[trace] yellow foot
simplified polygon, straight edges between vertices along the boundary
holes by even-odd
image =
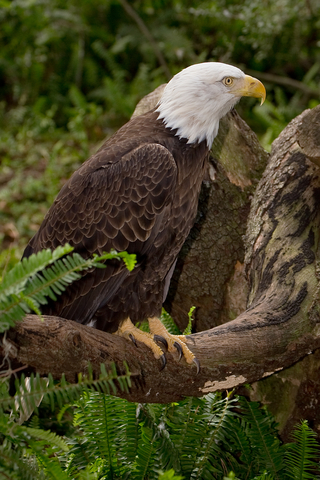
[[[173,335],[168,332],[165,327],[162,323],[158,317],[148,318],[150,331],[155,341],[159,341],[167,347],[169,352],[179,351],[179,361],[183,355],[188,364],[196,363],[195,364],[197,368],[197,373],[199,373],[200,367],[199,361],[189,349],[186,345],[186,337],[183,335]]]
[[[151,333],[144,332],[134,326],[129,317],[122,322],[119,327],[115,334],[123,337],[129,339],[136,345],[136,340],[140,341],[149,347],[152,351],[156,359],[161,359],[162,363],[162,367],[163,369],[166,363],[166,359],[164,354],[162,350],[155,342]]]
[[[197,371],[199,374],[200,366],[199,362],[186,345],[186,337],[183,335],[173,335],[168,332],[158,317],[148,318],[148,320],[151,333],[144,332],[134,326],[129,318],[123,321],[115,334],[131,340],[136,345],[136,340],[141,342],[148,346],[152,351],[156,359],[161,359],[163,369],[166,364],[166,357],[162,350],[156,342],[160,342],[171,352],[178,351],[179,361],[183,355],[188,364],[196,363]]]

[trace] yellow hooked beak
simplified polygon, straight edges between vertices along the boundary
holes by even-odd
[[[230,89],[230,93],[241,96],[249,96],[259,98],[261,98],[261,106],[265,100],[266,96],[266,91],[264,85],[257,79],[246,74],[243,80],[242,78],[240,83],[235,84],[233,88]]]

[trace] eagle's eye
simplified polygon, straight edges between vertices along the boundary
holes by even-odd
[[[231,77],[226,77],[223,79],[223,83],[227,86],[231,86],[233,83],[233,78]]]

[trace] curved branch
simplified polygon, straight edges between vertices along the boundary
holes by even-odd
[[[190,349],[194,352],[201,364],[200,374],[196,375],[196,368],[188,366],[184,361],[178,362],[171,354],[167,354],[167,365],[163,370],[148,348],[141,344],[137,347],[125,339],[55,317],[40,318],[29,315],[15,329],[8,332],[2,354],[3,358],[10,362],[12,370],[26,364],[26,374],[36,371],[43,375],[51,372],[54,377],[59,378],[63,372],[70,382],[75,382],[79,371],[86,373],[89,361],[95,373],[99,373],[101,363],[115,362],[120,374],[125,360],[132,374],[132,386],[128,394],[118,394],[132,401],[149,402],[164,402],[175,401],[187,395],[200,396],[208,392],[231,388],[263,378],[294,363],[320,346],[319,284],[317,263],[318,259],[320,223],[320,177],[318,167],[309,160],[304,150],[301,135],[311,118],[315,121],[320,120],[320,106],[312,111],[307,111],[292,121],[275,142],[268,165],[254,195],[246,237],[246,263],[251,286],[247,310],[233,321],[188,337]]]

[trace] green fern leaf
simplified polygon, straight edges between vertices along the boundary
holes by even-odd
[[[24,432],[29,435],[36,439],[42,440],[45,444],[49,444],[51,447],[55,447],[63,451],[68,452],[69,448],[63,438],[48,430],[43,430],[39,428],[35,428],[23,426],[20,426],[21,432]]]
[[[63,471],[57,459],[48,456],[44,454],[38,452],[37,454],[37,458],[40,468],[42,468],[45,472],[46,476],[48,479],[57,480],[70,480],[70,478],[67,474],[67,473]]]
[[[140,478],[142,479],[150,477],[150,473],[154,467],[155,443],[157,439],[157,434],[154,429],[146,425],[141,425],[141,440],[138,447],[137,454],[136,462],[135,464],[136,478]],[[153,472],[154,474],[157,472]],[[153,478],[152,474],[151,478]]]
[[[169,333],[175,335],[180,335],[181,333],[179,329],[175,323],[170,315],[163,309],[162,308],[161,321],[162,322]]]
[[[194,471],[192,478],[196,479],[209,478],[212,476],[223,473],[223,463],[227,463],[228,455],[222,455],[223,449],[221,446],[226,440],[226,431],[225,427],[229,417],[234,415],[232,408],[235,401],[228,395],[219,401],[216,395],[209,394],[206,398],[206,402],[203,407],[203,420],[206,425],[206,434],[199,446],[197,459],[194,465]],[[213,461],[220,457],[220,461]]]
[[[184,331],[183,330],[183,335],[189,335],[193,332],[192,331],[193,313],[196,308],[195,306],[192,306],[189,311],[188,314],[188,324]]]
[[[177,450],[171,438],[170,431],[167,425],[167,415],[171,405],[149,404],[145,404],[139,410],[139,420],[142,426],[150,429],[153,433],[153,448],[150,459],[148,470],[148,476],[151,478],[157,478],[159,468],[163,471],[173,469],[177,472],[179,472],[181,468]]]
[[[129,269],[134,268],[135,260],[135,255],[130,255],[125,252],[114,252],[106,253],[100,256],[95,255],[91,258],[86,260],[76,253],[72,255],[61,257],[73,249],[68,245],[62,247],[58,247],[53,253],[49,250],[45,250],[22,260],[5,277],[0,287],[0,332],[4,332],[9,328],[14,326],[15,322],[21,320],[25,314],[33,310],[39,314],[40,306],[47,303],[47,297],[55,301],[68,285],[80,277],[80,272],[93,267],[98,268],[105,268],[104,262],[111,259],[117,259],[125,262]]]
[[[255,456],[255,463],[260,474],[265,470],[271,473],[275,479],[281,479],[281,473],[279,473],[283,468],[283,462],[284,450],[280,442],[274,423],[274,419],[266,410],[262,410],[257,402],[248,402],[243,396],[240,400],[241,410],[246,423],[246,433],[251,444],[251,447]]]
[[[35,458],[31,458],[26,455],[26,450],[18,445],[14,445],[14,448],[6,438],[0,446],[0,478],[14,480],[42,480],[44,478],[39,471],[37,462]]]
[[[120,462],[124,465],[132,466],[134,464],[137,454],[138,444],[141,437],[140,432],[139,419],[137,415],[138,408],[137,404],[121,399],[117,399],[118,403],[120,404],[121,418],[119,425],[119,432],[117,437],[118,453]]]
[[[231,440],[233,440],[241,454],[240,458],[245,465],[250,465],[252,458],[252,452],[249,440],[245,433],[245,427],[241,426],[245,423],[241,421],[240,417],[236,419],[231,419],[228,427],[228,431],[230,434]]]
[[[159,474],[158,480],[183,480],[184,477],[180,476],[181,475],[176,475],[174,470],[172,469],[171,469],[166,472],[162,473]]]
[[[116,381],[119,389],[128,391],[130,384],[130,375],[128,371],[123,375],[118,375],[114,367],[111,372],[107,372],[103,363],[101,366],[101,373],[98,379],[93,379],[92,372],[89,371],[87,377],[79,375],[77,384],[68,384],[63,375],[59,383],[55,382],[50,373],[46,382],[38,375],[31,374],[30,379],[30,391],[26,387],[25,377],[22,373],[21,379],[16,379],[15,384],[16,394],[14,397],[3,395],[0,398],[0,419],[6,410],[10,409],[14,412],[21,410],[24,414],[31,410],[36,409],[36,403],[42,395],[50,399],[52,411],[57,403],[61,407],[67,403],[72,403],[79,399],[84,391],[88,392],[92,389],[107,393],[118,390],[115,383]]]
[[[320,456],[320,448],[319,444],[316,440],[316,433],[308,427],[307,421],[304,421],[296,427],[292,435],[295,442],[287,446],[287,451],[285,455],[285,462],[287,469],[286,471],[288,478],[296,480],[313,480],[319,472],[319,465],[318,461]]]
[[[134,254],[130,254],[126,252],[120,252],[116,254],[116,252],[114,252],[114,255],[116,255],[123,260],[126,266],[129,271],[132,271],[136,263],[136,255]]]
[[[22,461],[16,459],[15,452],[20,450],[20,454],[22,458],[26,456],[30,458],[30,454],[36,454],[37,458],[44,456],[47,460],[46,466],[53,465],[53,471],[61,471],[57,459],[53,463],[49,457],[52,453],[56,453],[60,450],[68,451],[68,447],[62,438],[51,432],[19,425],[13,422],[13,419],[7,415],[0,418],[0,432],[5,439],[4,445],[0,449],[0,459],[6,450],[8,469],[14,472],[14,465],[18,464],[21,468]],[[5,444],[9,447],[9,442],[15,447],[14,449],[10,448],[5,449]],[[38,473],[34,476],[30,478],[39,478]],[[25,478],[22,474],[19,478]],[[57,477],[54,478],[64,478],[64,476]],[[0,477],[1,475],[1,466],[0,468]]]
[[[83,451],[89,462],[92,462],[98,457],[104,461],[104,471],[111,475],[117,475],[121,478],[120,464],[118,460],[117,437],[120,424],[121,413],[120,415],[121,406],[115,397],[108,396],[102,393],[94,392],[84,394],[79,400],[78,407],[74,416],[75,425],[80,429],[83,435],[83,441],[79,443],[71,451],[73,455],[72,464],[79,468],[84,467],[83,456]]]
[[[274,480],[274,476],[266,472],[262,473],[261,475],[253,477],[253,479],[251,480]]]
[[[63,256],[71,252],[74,248],[67,244],[66,245],[57,247],[54,251],[47,249],[32,255],[28,258],[24,258],[21,262],[19,262],[4,276],[0,286],[0,303],[8,296],[20,293],[23,289],[30,277],[41,271],[49,265],[56,261]]]

